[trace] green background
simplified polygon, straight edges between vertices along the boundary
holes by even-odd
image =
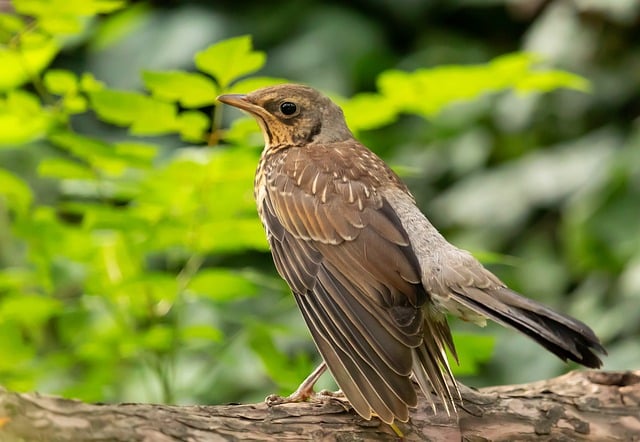
[[[640,135],[637,117],[640,112],[640,4],[633,0],[581,2],[494,1],[212,2],[165,1],[130,3],[105,0],[18,0],[2,4],[0,23],[0,384],[19,391],[36,390],[97,401],[162,401],[176,403],[256,402],[272,392],[290,392],[320,360],[285,284],[276,276],[252,199],[253,174],[263,140],[254,122],[234,110],[218,108],[214,97],[221,92],[244,92],[285,79],[318,87],[341,103],[357,136],[402,175],[431,221],[456,245],[470,250],[515,290],[590,323],[610,351],[604,369],[624,369],[640,367]],[[556,375],[570,368],[527,339],[493,324],[484,330],[453,320],[461,364],[456,373],[472,386],[524,382]]]

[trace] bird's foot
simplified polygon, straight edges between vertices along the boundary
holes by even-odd
[[[265,402],[267,406],[272,407],[278,405],[290,403],[297,403],[307,401],[314,393],[301,392],[297,390],[289,396],[282,396],[274,394],[269,395],[265,398]]]
[[[282,404],[304,402],[317,395],[315,394],[313,389],[315,384],[319,378],[326,370],[326,364],[323,362],[309,375],[291,395],[284,397],[273,394],[269,395],[265,400],[265,402],[269,407]]]
[[[342,390],[339,390],[334,392],[324,389],[314,394],[314,396],[319,397],[321,401],[323,397],[324,398],[332,398],[334,399],[346,401],[347,400]]]
[[[342,391],[343,390],[339,390],[334,392],[327,390],[321,390],[313,395],[309,401],[322,404],[332,403],[333,404],[339,404],[345,411],[349,411],[352,407],[350,403]]]
[[[265,400],[265,402],[268,406],[272,406],[290,403],[295,403],[307,401],[314,403],[324,403],[332,401],[336,401],[344,404],[348,404],[348,401],[341,390],[334,392],[327,390],[322,390],[318,392],[315,392],[311,389],[300,389],[300,388],[290,395],[285,397],[274,394],[269,395]]]
[[[312,397],[316,395],[313,389],[313,384],[309,384],[305,382],[298,387],[298,389],[288,396],[285,397],[274,394],[268,395],[264,402],[270,407],[283,404],[290,403],[296,403],[303,402],[308,400]]]
[[[334,392],[327,390],[322,390],[314,394],[310,399],[310,401],[318,403],[325,403],[330,402],[334,403],[336,402],[343,406],[347,410],[351,408],[351,406],[348,400],[342,391],[343,390],[339,390]]]

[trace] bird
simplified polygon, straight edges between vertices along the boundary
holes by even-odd
[[[346,123],[342,109],[325,95],[307,85],[285,84],[262,88],[247,94],[223,94],[217,100],[244,111],[256,119],[265,140],[254,180],[254,195],[276,269],[289,286],[323,361],[289,398],[271,397],[271,404],[308,399],[319,376],[328,368],[349,405],[365,420],[376,416],[387,424],[407,421],[418,400],[414,380],[435,411],[438,398],[449,415],[457,412],[456,403],[463,399],[447,358],[447,350],[458,360],[447,317],[447,313],[482,326],[489,319],[527,335],[560,359],[599,369],[606,351],[595,333],[584,323],[516,293],[466,251],[449,243],[423,214],[407,186],[383,160],[356,139]]]

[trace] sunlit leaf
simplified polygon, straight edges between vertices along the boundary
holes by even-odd
[[[163,72],[145,71],[143,74],[143,79],[146,86],[152,93],[153,96],[163,100],[179,102],[183,107],[190,108],[202,107],[206,105],[213,104],[218,94],[218,90],[214,82],[209,78],[201,74],[179,71],[167,71]]]
[[[218,329],[209,324],[197,324],[193,325],[189,325],[181,328],[180,333],[182,341],[203,340],[216,342],[221,340],[224,334]]]
[[[51,94],[63,95],[76,92],[78,87],[78,80],[74,73],[70,71],[57,69],[50,69],[45,74],[43,80],[44,85]]]
[[[231,82],[242,76],[249,74],[258,70],[263,66],[266,60],[266,55],[262,52],[252,50],[252,42],[250,36],[246,35],[233,38],[219,42],[196,54],[195,59],[195,63],[198,69],[209,74],[215,78],[222,89],[226,89]]]
[[[86,111],[88,107],[88,103],[84,96],[74,94],[65,96],[63,100],[63,107],[66,112],[70,114],[75,114],[82,113]]]
[[[269,375],[280,387],[284,391],[292,391],[296,389],[301,380],[308,374],[311,369],[311,364],[303,355],[299,354],[297,358],[292,358],[278,348],[274,341],[273,328],[265,324],[253,323],[247,330],[248,342],[251,348],[259,357]]]
[[[378,89],[398,110],[430,117],[440,112],[447,106],[458,101],[471,100],[490,93],[511,89],[523,92],[543,92],[562,87],[583,90],[587,89],[587,82],[576,75],[542,69],[537,66],[539,58],[532,54],[524,53],[515,53],[499,57],[486,64],[466,66],[443,66],[427,69],[419,69],[413,72],[394,70],[385,71],[378,78]]]
[[[220,269],[205,269],[197,273],[189,283],[188,288],[199,295],[220,302],[229,301],[254,296],[257,291],[256,285],[240,274],[228,270]]]
[[[339,103],[343,109],[348,125],[353,131],[364,130],[380,127],[391,123],[395,121],[397,117],[397,110],[393,101],[381,95],[370,93],[361,93],[348,100],[339,100]]]
[[[104,89],[91,92],[89,94],[93,108],[100,118],[110,123],[121,126],[130,126],[131,134],[146,135],[156,135],[169,133],[175,131],[178,125],[176,104],[167,103],[135,92],[109,90]]]
[[[244,118],[239,118],[234,120],[229,128],[224,131],[223,136],[224,141],[233,144],[241,146],[260,146],[264,145],[264,139],[259,127],[254,118],[248,117]]]
[[[146,167],[151,166],[158,153],[158,146],[152,144],[127,141],[126,142],[114,143],[114,154],[125,159],[131,167]]]
[[[126,5],[125,0],[50,0],[46,1],[38,0],[14,0],[13,5],[17,12],[26,15],[40,16],[71,15],[86,16],[101,13],[108,13],[120,9]]]
[[[210,120],[204,113],[197,111],[186,111],[179,114],[178,119],[178,123],[180,135],[185,141],[196,142],[202,142],[204,138],[204,135],[210,125]]]
[[[196,250],[202,252],[211,252],[224,253],[248,249],[262,250],[264,251],[268,250],[268,244],[265,237],[264,231],[256,215],[251,218],[233,220],[203,223],[201,227],[201,232],[216,232],[201,239],[203,240],[193,244]]]
[[[281,78],[267,77],[251,76],[253,77],[246,78],[233,83],[229,89],[225,92],[228,93],[238,94],[240,93],[244,94],[252,92],[260,88],[281,84],[288,83],[287,79]]]
[[[24,30],[25,26],[24,19],[16,14],[0,13],[0,29],[8,33],[16,34]]]
[[[85,165],[77,162],[73,162],[62,158],[45,158],[38,164],[38,174],[43,177],[63,179],[90,179],[95,178],[95,174]]]
[[[541,72],[532,72],[519,81],[514,85],[515,90],[522,93],[537,92],[548,92],[562,87],[585,92],[591,91],[590,83],[585,78],[568,72],[560,71],[543,71]]]
[[[39,24],[42,29],[48,33],[54,35],[67,35],[80,33],[83,29],[84,21],[78,16],[67,14],[44,14],[39,17]]]
[[[175,343],[175,330],[170,327],[170,326],[162,324],[157,324],[146,330],[141,337],[141,343],[144,348],[156,351],[169,351]]]
[[[0,129],[0,147],[5,146],[13,146],[17,144],[22,144],[40,139],[45,136],[51,126],[53,120],[52,115],[43,108],[37,97],[23,90],[14,90],[7,93],[6,99],[0,98]]]
[[[20,267],[8,267],[10,268],[5,268],[0,271],[0,292],[4,293],[13,292],[24,292],[31,283],[35,277],[34,272],[28,269]]]
[[[144,20],[149,17],[150,5],[146,3],[138,3],[136,4],[131,4],[125,9],[101,18],[99,27],[96,29],[91,42],[92,49],[101,50],[110,46],[120,41],[130,33],[135,31],[138,26],[141,26]]]
[[[81,90],[88,93],[98,91],[104,89],[105,87],[104,83],[98,80],[90,73],[83,73],[80,78],[80,86]]]
[[[0,83],[0,91],[5,91],[21,85],[31,80],[32,76],[40,73],[53,59],[60,49],[58,43],[52,39],[36,34],[25,34],[22,38],[20,47],[9,47],[4,45],[0,45]],[[8,127],[1,123],[0,123],[0,127]]]
[[[8,171],[0,168],[0,198],[3,198],[6,202],[9,208],[13,209],[19,214],[24,215],[28,210],[32,200],[32,194],[28,184],[20,178]]]
[[[58,300],[50,297],[36,295],[22,294],[3,299],[0,303],[0,323],[7,321],[14,321],[27,327],[36,327],[41,325],[55,314],[61,311],[62,305]]]
[[[104,172],[105,174],[117,176],[123,173],[130,164],[129,159],[121,154],[114,146],[99,140],[79,135],[72,132],[58,132],[50,136],[50,141],[57,146],[65,149],[74,156],[87,162],[92,166],[94,170]]]
[[[0,336],[3,336],[0,340],[0,373],[6,371],[13,372],[25,369],[27,365],[33,361],[36,351],[33,345],[26,340],[20,325],[14,322],[0,321]]]

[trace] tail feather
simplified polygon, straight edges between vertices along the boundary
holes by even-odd
[[[448,415],[456,412],[454,393],[461,402],[461,395],[447,358],[446,349],[450,351],[457,362],[457,356],[450,330],[444,315],[429,312],[429,318],[424,321],[423,345],[414,349],[413,366],[413,373],[424,394],[430,402],[435,414],[436,406],[431,393],[432,389],[441,400]]]
[[[521,296],[505,287],[483,290],[473,287],[465,287],[453,291],[453,295],[456,301],[468,308],[501,324],[515,329],[525,334],[556,355],[564,361],[571,360],[590,368],[598,368],[602,366],[602,362],[596,353],[606,355],[606,351],[593,331],[585,324],[575,319],[556,312],[541,304]]]

